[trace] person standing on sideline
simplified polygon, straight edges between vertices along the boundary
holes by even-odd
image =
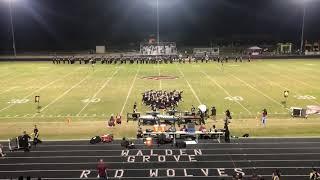
[[[266,127],[267,115],[267,110],[265,109],[263,109],[262,116],[261,120],[264,127]]]
[[[39,131],[37,127],[37,125],[35,125],[33,132],[33,137],[34,135],[33,142],[34,146],[38,145],[37,144],[42,142],[39,138]]]
[[[103,180],[107,179],[107,171],[106,173],[107,168],[103,160],[104,159],[100,159],[97,166],[97,170],[99,178],[99,179]]]
[[[6,153],[5,155],[3,151],[3,147],[0,143],[0,157],[2,157],[6,156]]]

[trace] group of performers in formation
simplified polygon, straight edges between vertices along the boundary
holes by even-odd
[[[178,106],[179,102],[182,101],[182,95],[183,91],[174,90],[172,91],[164,91],[160,90],[156,91],[154,90],[150,90],[143,93],[142,94],[142,101],[145,105],[150,106],[151,106],[152,110],[155,111],[158,109],[162,109],[173,108],[177,106]]]
[[[226,63],[233,60],[235,62],[244,62],[245,58],[241,56],[236,56],[232,57],[224,56],[225,57],[219,56],[197,55],[184,55],[186,56],[181,55],[163,55],[157,56],[151,55],[139,55],[125,56],[121,55],[117,56],[100,56],[96,55],[86,56],[55,56],[52,60],[53,64],[73,64],[76,62],[87,64],[94,64],[99,61],[103,64],[141,64],[160,64],[165,63],[165,64],[177,62],[180,63],[193,63],[191,62],[199,63],[197,62],[206,63],[215,62],[222,63]],[[250,62],[251,58],[246,56],[246,61]]]

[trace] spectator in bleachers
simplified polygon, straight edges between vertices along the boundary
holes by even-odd
[[[272,176],[272,180],[280,180],[281,174],[279,169],[277,169],[273,172]]]
[[[186,132],[187,130],[186,125],[185,125],[179,130],[182,131]]]
[[[107,168],[103,160],[104,159],[100,159],[97,166],[97,171],[100,179],[103,180],[107,179],[107,171],[106,173]]]
[[[206,132],[207,131],[205,126],[203,125],[202,124],[199,128],[199,131],[204,132]]]
[[[313,167],[309,177],[310,180],[320,180],[320,173],[318,172],[316,172],[318,171],[314,168]]]

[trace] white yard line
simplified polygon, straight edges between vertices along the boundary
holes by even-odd
[[[136,73],[133,81],[127,95],[124,103],[120,112],[121,117],[122,115],[122,114],[124,110],[130,95],[133,88],[134,84],[136,80],[141,67],[141,65],[140,65]]]
[[[216,80],[211,77],[205,72],[201,70],[200,72],[207,76],[208,79],[215,83],[218,87],[224,91],[227,96],[232,97],[233,97],[228,91],[219,84]],[[244,106],[238,101],[234,101],[237,103],[245,110],[251,115],[253,114]]]
[[[283,74],[279,74],[279,76],[282,76],[286,78],[300,83],[300,84],[304,84],[306,86],[316,89],[320,90],[320,88],[313,86],[300,80],[293,78],[292,78],[288,76]],[[274,67],[275,67],[280,70],[283,70],[278,67],[274,65],[270,65]],[[305,76],[309,76],[309,77],[311,76],[306,73],[304,73]],[[289,70],[287,69],[288,72],[290,72]],[[294,73],[292,70],[291,72]],[[315,79],[315,77],[312,78]]]
[[[111,77],[110,76],[106,82],[105,80],[105,82],[101,87],[90,99],[92,99],[96,98],[96,97],[109,83],[118,72],[120,69],[116,69],[116,72],[115,70]],[[78,112],[76,116],[79,116],[82,112],[91,102],[90,100],[89,100],[82,109]]]
[[[157,64],[159,77],[160,78],[159,81],[159,85],[161,91],[162,89],[162,81],[160,77],[161,75],[160,70],[159,63]]]
[[[283,105],[274,99],[262,92],[256,88],[249,84],[245,81],[237,77],[232,74],[229,75],[231,76],[243,83],[248,87],[254,90],[262,95],[273,102],[281,106],[282,108],[283,106]],[[285,109],[289,110],[291,109],[287,108]]]
[[[304,84],[306,86],[310,87],[314,89],[320,90],[320,88],[313,86],[300,80],[293,78],[290,77],[286,75],[282,74],[279,75],[282,76],[293,81],[299,82],[300,84]]]
[[[50,82],[50,83],[45,85],[38,89],[32,92],[26,96],[21,99],[25,99],[29,97],[35,93],[40,91],[45,88],[66,77],[78,70],[79,68],[75,69],[74,71],[70,72],[63,76],[55,80]],[[13,104],[13,103],[9,105],[1,109],[0,108],[0,112],[9,108],[17,104]]]
[[[176,63],[176,66],[179,71],[181,75],[187,83],[194,96],[200,105],[201,104],[202,104],[199,98],[192,87],[188,80],[186,79],[184,74],[177,65]]]
[[[62,94],[48,104],[44,107],[42,108],[40,112],[42,112],[46,109],[51,105],[53,104],[67,94],[73,89],[79,85],[84,81],[89,78],[92,74],[85,76],[82,80],[77,83],[67,90]],[[32,117],[34,117],[39,113],[34,113],[36,114]]]
[[[0,95],[1,95],[12,90],[13,89],[18,88],[16,87],[12,87],[0,93]]]

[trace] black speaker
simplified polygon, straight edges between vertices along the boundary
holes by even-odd
[[[176,147],[179,148],[186,148],[186,143],[183,141],[177,141],[176,143]]]
[[[101,142],[101,140],[100,136],[94,136],[96,137],[92,137],[90,141],[90,144],[96,144]]]

